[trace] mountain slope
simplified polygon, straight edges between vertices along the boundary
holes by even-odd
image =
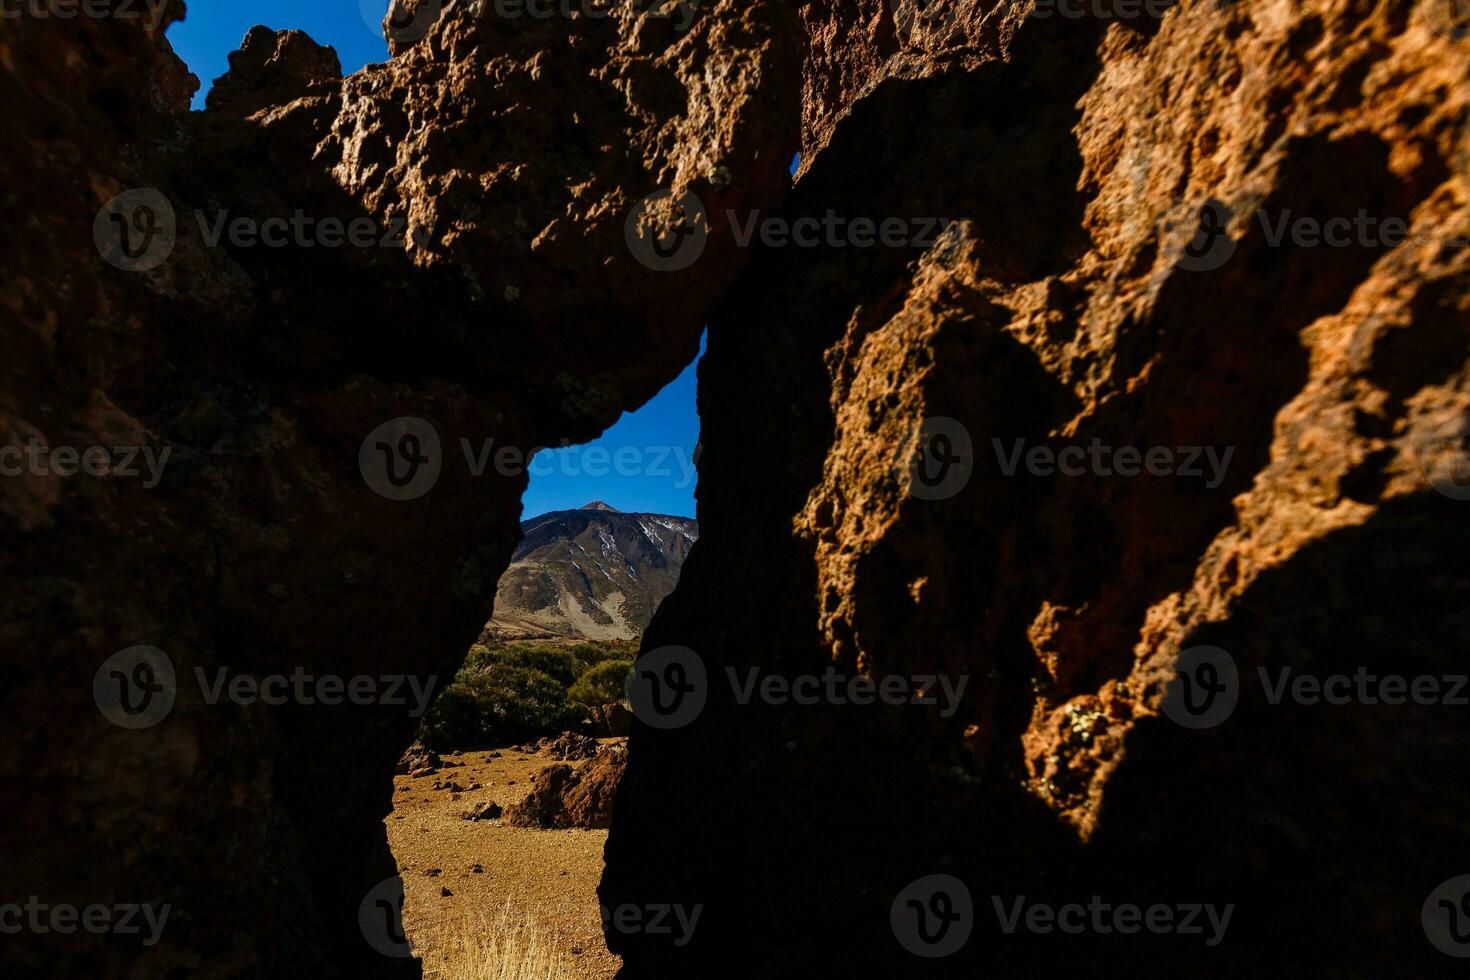
[[[699,534],[696,520],[659,514],[621,512],[596,500],[577,510],[555,511],[521,522],[523,538],[497,588],[493,615],[484,632],[488,639],[548,638],[631,639],[640,636],[660,602],[673,590],[685,557]]]

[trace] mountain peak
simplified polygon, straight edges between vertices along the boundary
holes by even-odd
[[[698,523],[693,519],[649,513],[624,513],[599,500],[575,511],[554,511],[522,523],[523,536],[496,587],[493,618],[486,624],[484,634],[491,639],[637,639],[644,632],[660,603],[674,588],[685,559],[698,535]],[[587,513],[587,519],[576,518],[576,513]]]

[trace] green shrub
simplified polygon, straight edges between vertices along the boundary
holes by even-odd
[[[638,650],[638,643],[634,641],[624,641],[610,640],[595,642],[584,642],[573,645],[568,649],[585,668],[609,660],[633,660]]]
[[[633,660],[616,660],[608,659],[590,666],[571,687],[568,694],[571,701],[588,706],[602,705],[624,698],[626,679],[633,666]]]
[[[511,744],[569,729],[584,717],[584,709],[624,698],[624,683],[639,645],[631,641],[596,641],[564,646],[535,641],[511,641],[472,645],[454,681],[440,694],[422,721],[419,739],[434,749]]]
[[[500,652],[506,648],[502,645],[488,646],[476,644],[471,646],[461,670],[466,670],[488,666],[499,661]]]
[[[510,664],[493,662],[483,666],[467,666],[458,673],[453,683],[442,692],[425,716],[420,728],[420,740],[435,749],[492,744],[507,744],[565,730],[582,718],[582,710],[568,700],[566,687],[554,677],[542,671]]]
[[[482,668],[496,664],[538,670],[558,680],[564,688],[571,685],[582,672],[584,664],[567,648],[535,643],[513,642],[497,644],[491,646],[475,645],[471,647],[462,669]]]
[[[582,666],[576,657],[564,648],[525,645],[507,647],[499,654],[500,662],[510,665],[540,671],[554,678],[565,688],[571,685],[581,673]]]

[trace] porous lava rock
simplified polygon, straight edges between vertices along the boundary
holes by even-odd
[[[625,768],[628,752],[621,746],[609,746],[577,766],[561,763],[544,768],[533,776],[531,792],[521,801],[506,808],[504,821],[510,826],[541,829],[604,828],[609,827],[616,790]]]
[[[682,31],[626,7],[607,17],[494,23],[455,3],[420,43],[344,79],[333,51],[299,32],[251,29],[201,113],[188,111],[197,84],[162,35],[184,4],[165,4],[163,21],[121,15],[144,4],[88,5],[110,16],[7,18],[0,45],[7,186],[0,208],[7,263],[0,284],[0,447],[36,451],[18,475],[0,477],[0,610],[6,687],[3,849],[10,891],[54,903],[168,903],[171,917],[153,946],[95,932],[26,934],[7,944],[6,967],[17,975],[162,976],[417,976],[420,967],[382,915],[396,870],[383,833],[395,769],[427,699],[447,685],[490,612],[496,582],[516,545],[526,461],[537,447],[588,439],[659,391],[693,357],[712,301],[738,273],[738,251],[674,278],[646,264],[635,245],[658,209],[639,205],[699,192],[710,206],[768,207],[785,188],[798,134],[799,35],[783,3],[704,3]],[[122,727],[118,692],[167,712],[144,727]],[[140,645],[164,660],[109,660]]]
[[[1057,13],[1059,4],[948,4],[944,31],[902,37],[892,4],[817,0],[801,8],[808,35],[801,177],[776,214],[791,226],[829,216],[952,220],[947,232],[904,248],[760,245],[713,321],[701,375],[700,541],[643,644],[691,648],[706,668],[708,701],[695,719],[674,728],[635,723],[607,850],[603,904],[706,903],[690,941],[609,928],[629,974],[1064,976],[1097,973],[1443,975],[1450,965],[1420,924],[1431,891],[1464,871],[1466,790],[1457,774],[1470,716],[1444,704],[1271,701],[1281,677],[1431,676],[1446,694],[1461,673],[1470,583],[1465,437],[1470,396],[1470,207],[1466,40],[1443,4],[1179,3],[1156,17]],[[1207,949],[1201,936],[1005,932],[1015,902],[1086,905],[1095,894],[1112,903],[1235,903],[1224,940]],[[811,705],[736,696],[752,668],[765,675],[967,678],[956,712],[929,704]],[[925,961],[898,940],[906,887],[939,873],[967,884],[972,933],[951,956]],[[1233,714],[1192,729],[1168,715],[1177,670],[1211,647],[1226,652],[1238,673]],[[1063,451],[1169,448],[1173,464],[1121,474],[1112,461],[1057,468]],[[947,459],[963,487],[936,495],[920,473]],[[1354,229],[1361,216],[1408,229],[1395,240]],[[1334,243],[1291,231],[1303,217],[1336,228]],[[1036,446],[1051,453],[1051,467],[1026,462]]]

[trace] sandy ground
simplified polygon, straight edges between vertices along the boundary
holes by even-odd
[[[406,888],[403,913],[405,932],[426,963],[426,975],[437,980],[451,980],[451,974],[435,968],[436,933],[482,916],[493,920],[510,904],[515,916],[531,913],[569,959],[575,977],[609,980],[621,963],[604,945],[595,889],[602,872],[606,830],[540,830],[505,827],[500,820],[468,821],[460,815],[480,802],[492,800],[503,807],[526,797],[533,773],[558,761],[546,753],[528,754],[502,748],[498,759],[489,750],[443,755],[444,762],[463,764],[441,769],[436,776],[395,776],[395,809],[386,822],[389,840]],[[465,791],[431,788],[436,781],[458,783]]]

